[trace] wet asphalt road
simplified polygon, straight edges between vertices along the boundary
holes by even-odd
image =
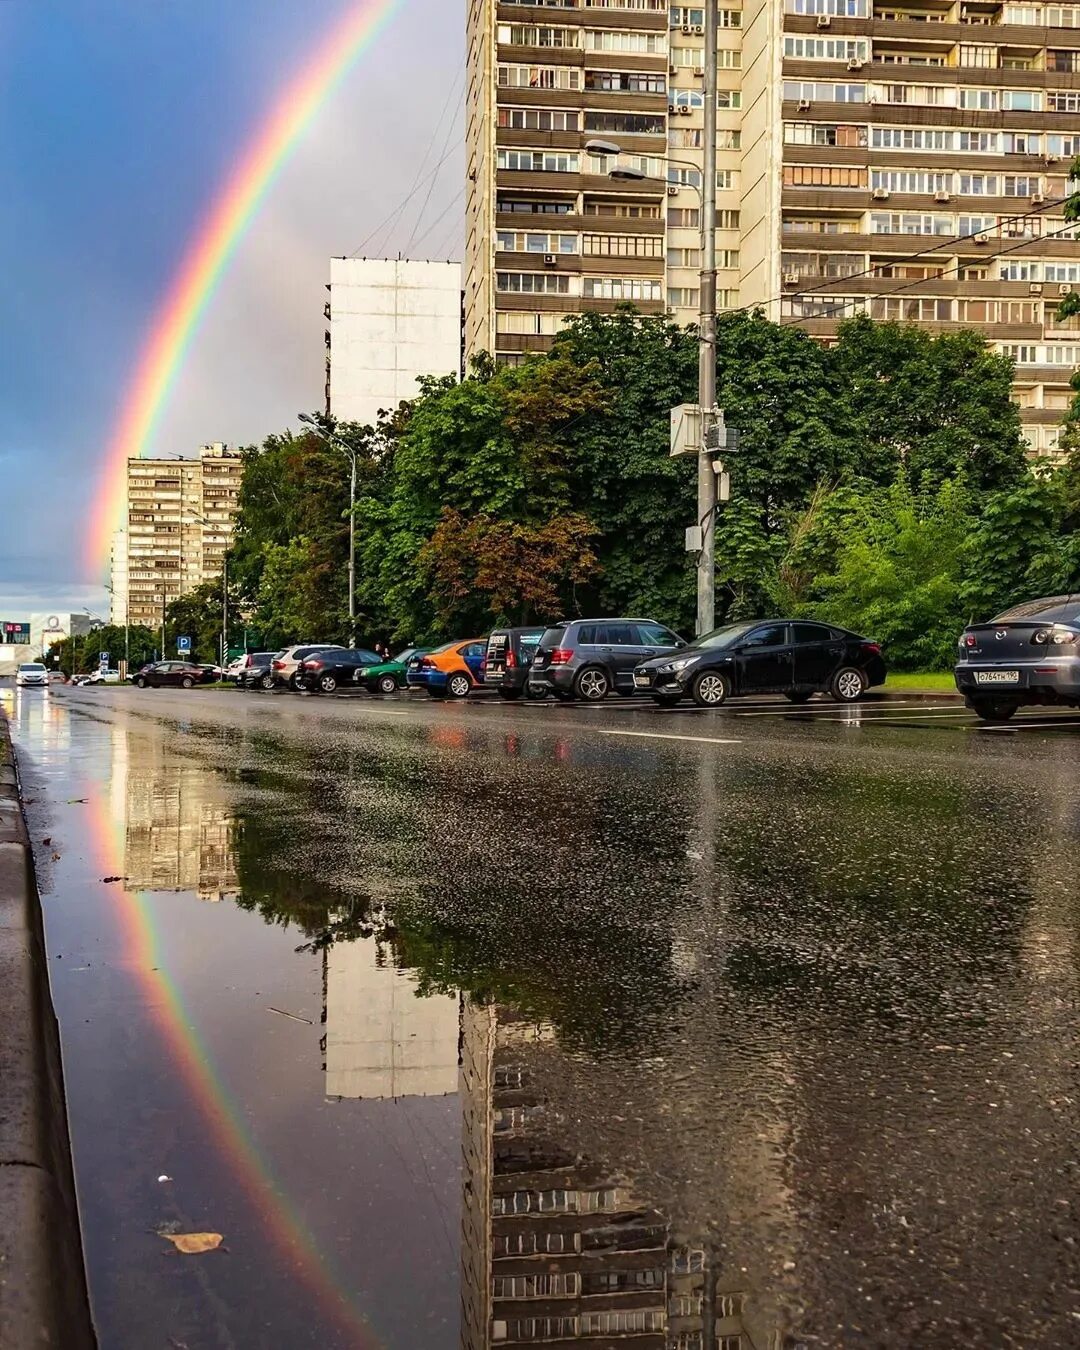
[[[1080,1343],[1080,798],[1080,718],[1031,712],[1006,730],[987,730],[947,700],[794,711],[764,699],[715,714],[620,701],[601,708],[120,690],[0,688],[20,759],[38,856],[94,1308],[104,1350],[384,1347],[478,1350],[539,1339],[569,1345],[786,1350],[805,1347],[1073,1346]],[[163,1233],[220,1232],[220,1250],[179,1256]]]

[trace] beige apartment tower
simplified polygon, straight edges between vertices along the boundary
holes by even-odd
[[[220,577],[235,518],[243,465],[241,454],[220,443],[202,447],[197,458],[129,459],[124,528],[115,536],[112,559],[112,622],[159,626],[168,603],[197,586]]]
[[[1080,284],[1080,245],[1062,213],[1070,162],[1080,151],[1080,6],[918,0],[721,0],[719,14],[717,240],[719,309],[758,305],[773,319],[797,323],[825,342],[851,314],[918,322],[936,331],[973,326],[1016,361],[1015,391],[1032,451],[1050,453],[1080,355],[1080,326],[1055,318],[1060,298]],[[548,0],[548,4],[468,0],[466,351],[490,350],[506,363],[547,346],[566,315],[632,301],[642,310],[692,322],[698,311],[705,7],[652,0]],[[588,140],[611,141],[623,151],[617,160],[585,151]]]

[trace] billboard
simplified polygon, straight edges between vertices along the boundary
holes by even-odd
[[[18,645],[29,645],[31,636],[31,624],[12,621],[1,621],[0,626],[0,643]]]

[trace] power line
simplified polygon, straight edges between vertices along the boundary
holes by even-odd
[[[369,234],[349,256],[357,258],[374,237],[382,231],[390,219],[409,201],[431,176],[437,173],[442,164],[454,151],[449,149],[441,160],[437,163],[425,178],[409,193],[399,207],[395,207]]]
[[[464,195],[465,191],[463,186],[451,201],[425,231],[425,232],[414,241],[415,246],[419,246],[436,228],[449,212],[454,208]]]
[[[416,233],[422,222],[432,195],[437,177],[437,172],[430,180],[427,193],[405,248],[407,254],[412,246]],[[461,112],[464,106],[463,102],[456,110],[453,118],[448,128],[443,144],[443,161],[447,156],[449,146]]]

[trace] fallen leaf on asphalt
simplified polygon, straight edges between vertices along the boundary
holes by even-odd
[[[223,1241],[223,1235],[216,1233],[205,1232],[201,1233],[178,1234],[162,1233],[158,1235],[174,1244],[177,1250],[184,1254],[200,1254],[217,1249]]]
[[[67,799],[67,804],[83,804],[88,802],[88,799],[84,798],[76,798],[74,799]]]
[[[116,875],[113,875],[102,878],[103,883],[112,883],[126,880],[126,876]]]

